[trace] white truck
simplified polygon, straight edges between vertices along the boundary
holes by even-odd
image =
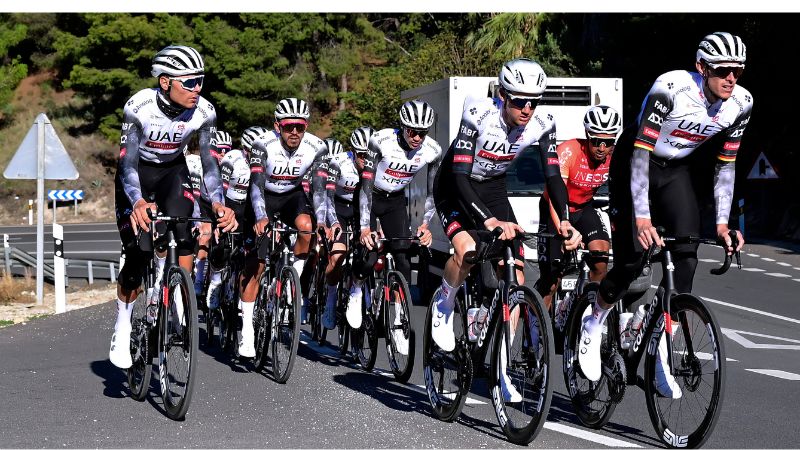
[[[547,87],[536,113],[549,112],[555,117],[558,143],[571,139],[584,137],[583,116],[590,106],[600,104],[611,106],[621,113],[623,105],[622,78],[549,78]],[[401,92],[402,101],[420,99],[429,102],[436,112],[436,119],[428,135],[437,141],[445,152],[457,133],[465,101],[468,97],[497,96],[497,77],[449,77],[430,84]],[[544,180],[539,155],[532,152],[527,152],[515,160],[507,173],[507,184],[509,200],[520,225],[527,231],[538,231],[539,213],[538,203],[544,191]],[[411,283],[419,287],[422,303],[427,302],[427,297],[439,282],[444,263],[451,253],[451,247],[438,219],[435,215],[430,225],[433,236],[431,251],[433,257],[414,260]],[[412,181],[407,191],[412,229],[416,228],[422,220],[427,189],[425,177],[419,176]],[[526,272],[537,264],[536,249],[525,247]],[[530,286],[536,281],[535,277],[526,277],[526,284]]]

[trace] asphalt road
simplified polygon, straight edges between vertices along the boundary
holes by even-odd
[[[461,416],[455,423],[444,423],[432,418],[421,374],[421,335],[418,339],[414,374],[407,385],[397,383],[387,374],[388,364],[381,351],[375,372],[365,373],[338,356],[335,348],[301,344],[293,374],[286,385],[275,384],[267,373],[255,373],[214,349],[201,354],[194,400],[184,422],[174,422],[164,416],[154,380],[149,398],[141,403],[128,398],[124,372],[113,367],[106,356],[116,312],[112,302],[0,330],[0,444],[4,447],[271,447],[511,447],[499,429],[483,382],[477,381]],[[705,298],[724,330],[727,373],[723,410],[707,448],[791,448],[800,445],[795,406],[800,404],[800,314],[797,305],[800,282],[800,253],[776,247],[748,245],[743,260],[744,270],[733,269],[721,278],[710,275],[707,270],[719,264],[720,250],[702,247],[694,292]],[[593,431],[579,424],[566,397],[560,370],[552,373],[556,388],[547,424],[531,447],[552,448],[647,447],[660,446],[650,423],[642,391],[631,387],[606,428]],[[425,308],[413,307],[414,326],[421,331]]]

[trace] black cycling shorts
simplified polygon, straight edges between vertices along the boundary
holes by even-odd
[[[312,208],[309,204],[307,195],[301,186],[283,194],[277,194],[264,191],[264,197],[267,214],[271,223],[275,221],[277,216],[284,223],[291,227],[295,227],[295,219],[302,214],[306,214],[310,216],[313,222],[315,217]],[[244,229],[245,233],[245,244],[250,249],[254,248],[257,240],[252,224]],[[267,252],[268,239],[261,239],[261,244],[257,252],[259,259],[265,259]],[[254,219],[253,224],[255,224],[255,219],[253,214]]]
[[[194,201],[188,168],[184,157],[181,156],[168,163],[154,164],[140,159],[138,169],[142,197],[149,202],[155,202],[159,211],[167,215],[176,216],[191,217],[194,209]],[[136,289],[141,285],[145,266],[150,255],[140,249],[139,243],[130,222],[132,206],[124,190],[118,169],[115,179],[115,208],[117,224],[125,256],[125,263],[119,276],[119,282],[122,287],[128,290]],[[192,255],[194,244],[190,231],[191,222],[175,224],[175,236],[178,246],[178,256]],[[142,236],[147,236],[147,232],[141,232]]]
[[[355,226],[351,227],[351,230],[348,230],[348,226],[357,223],[353,221],[356,219],[355,210],[353,206],[353,202],[348,202],[337,197],[334,201],[334,206],[338,221],[343,230],[334,242],[344,244],[349,237],[343,232],[348,231],[358,231]]]
[[[477,230],[485,230],[483,223],[477,225],[463,204],[457,193],[453,191],[452,187],[445,189],[445,184],[454,186],[454,183],[442,183],[439,189],[434,189],[434,197],[438,214],[447,237],[452,241],[453,237],[460,232],[469,232]],[[480,182],[470,179],[472,187],[495,218],[501,221],[518,223],[508,198],[505,176]],[[517,237],[514,241],[514,255],[517,260],[524,260],[524,249],[521,238]],[[475,233],[470,233],[475,240]]]

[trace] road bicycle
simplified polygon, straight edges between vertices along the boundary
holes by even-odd
[[[456,348],[450,353],[438,347],[432,338],[432,307],[438,296],[438,290],[433,296],[426,316],[423,343],[423,371],[427,393],[434,415],[444,421],[454,421],[460,414],[475,375],[488,377],[490,396],[499,424],[507,438],[514,443],[526,445],[537,436],[544,424],[551,403],[553,386],[548,372],[554,357],[553,335],[549,315],[538,293],[517,283],[512,240],[498,240],[503,229],[498,228],[492,232],[478,231],[478,251],[473,261],[475,265],[457,295],[452,318],[456,341]],[[492,298],[486,319],[473,341],[469,336],[468,310],[481,306],[484,298]],[[507,401],[502,391],[501,378],[505,374],[523,399],[518,402]],[[502,279],[498,281],[493,261],[504,260]],[[530,239],[531,235],[523,234],[523,239]],[[486,370],[487,353],[490,367]]]
[[[212,219],[201,219],[154,214],[149,210],[151,221],[149,234],[140,232],[139,246],[142,250],[154,253],[145,267],[144,285],[145,289],[134,304],[131,339],[132,366],[126,371],[132,398],[141,401],[145,399],[148,392],[152,370],[150,365],[156,354],[161,395],[163,399],[166,415],[175,420],[183,419],[190,405],[196,374],[196,361],[198,354],[198,314],[193,282],[189,273],[178,265],[177,243],[174,234],[174,226],[188,221],[213,223]],[[153,248],[168,252],[161,277],[156,272],[156,253]]]
[[[234,356],[238,356],[238,348],[241,340],[240,331],[242,326],[240,308],[240,297],[241,275],[245,265],[245,251],[243,247],[243,232],[228,232],[221,235],[220,240],[216,245],[223,246],[227,255],[227,264],[222,268],[219,300],[218,308],[209,309],[206,322],[207,332],[207,341],[210,346],[215,340],[215,328],[217,331],[216,340],[223,351],[232,352]]]
[[[298,233],[312,234],[286,226],[276,215],[275,220],[270,222],[265,233],[257,242],[256,249],[260,249],[261,239],[268,239],[267,255],[258,255],[265,260],[265,268],[259,280],[259,291],[254,309],[254,340],[256,353],[254,364],[258,371],[262,370],[270,356],[275,381],[282,384],[287,382],[291,374],[296,357],[299,340],[300,305],[302,298],[299,276],[292,266],[294,240]]]
[[[607,316],[601,346],[602,375],[599,381],[591,382],[583,376],[577,355],[583,317],[591,311],[597,286],[587,287],[582,295],[577,298],[568,318],[563,353],[563,373],[568,392],[580,422],[592,428],[601,428],[608,422],[617,404],[622,400],[629,385],[636,385],[644,389],[648,412],[659,439],[669,447],[699,447],[706,441],[715,427],[723,399],[726,362],[722,336],[719,325],[711,311],[700,298],[690,293],[677,293],[674,288],[672,257],[670,247],[676,244],[693,244],[724,245],[715,240],[692,237],[663,237],[663,229],[658,230],[666,245],[658,256],[663,270],[663,282],[646,308],[640,329],[628,348],[623,347],[619,329],[619,314],[625,310],[619,301]],[[666,398],[659,394],[656,384],[656,365],[659,351],[666,351],[669,371],[682,391],[681,399]],[[722,266],[711,270],[711,274],[722,275],[730,266],[733,257],[726,252]],[[645,254],[640,269],[649,266],[659,247],[653,245]],[[644,357],[644,376],[639,376],[637,371]],[[732,231],[733,248],[737,246],[736,234]],[[740,254],[734,253],[740,267]]]
[[[327,329],[323,326],[322,319],[325,312],[327,300],[327,284],[325,280],[325,272],[328,262],[330,247],[328,240],[324,233],[317,233],[317,238],[314,246],[315,252],[313,259],[313,265],[309,281],[308,300],[308,321],[311,327],[312,340],[320,345],[324,345],[327,337]]]
[[[404,383],[408,381],[413,370],[415,354],[415,332],[411,323],[410,308],[411,296],[408,284],[403,274],[396,270],[394,259],[386,244],[392,242],[419,243],[419,237],[409,237],[387,238],[381,237],[376,240],[378,258],[364,284],[370,295],[370,303],[369,307],[363,302],[363,318],[361,328],[351,331],[351,347],[362,368],[368,371],[373,370],[377,355],[378,337],[384,337],[386,344],[386,349],[391,370],[396,380]]]

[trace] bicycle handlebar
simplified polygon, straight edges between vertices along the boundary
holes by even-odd
[[[658,227],[657,231],[664,241],[676,244],[705,244],[723,247],[724,257],[724,261],[720,267],[710,269],[710,273],[716,275],[721,275],[725,273],[729,270],[734,254],[736,259],[738,268],[741,269],[741,256],[740,251],[735,251],[728,255],[726,244],[718,239],[711,239],[694,236],[681,236],[677,237],[671,236],[663,236],[665,231],[663,227]],[[738,245],[738,238],[735,230],[729,230],[729,234],[734,250]],[[654,243],[648,250],[646,258],[646,265],[647,265],[657,249],[658,246]]]

